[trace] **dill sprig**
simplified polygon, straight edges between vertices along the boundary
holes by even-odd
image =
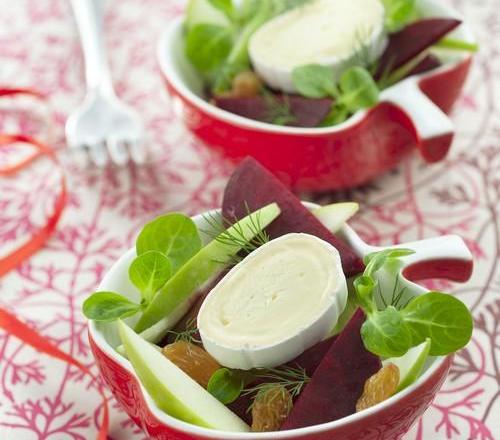
[[[378,286],[378,290],[379,296],[385,308],[386,308],[390,305],[398,309],[402,309],[407,306],[412,299],[413,298],[409,298],[406,302],[403,303],[404,296],[407,291],[407,287],[404,287],[398,290],[399,286],[399,276],[397,276],[393,288],[390,301],[387,301],[382,293],[381,288],[379,283]]]
[[[296,122],[296,117],[292,114],[289,98],[287,95],[283,95],[283,100],[281,101],[271,93],[267,91],[263,91],[263,95],[266,107],[265,120],[270,123],[283,126],[289,124]]]
[[[247,411],[250,411],[256,396],[260,393],[265,392],[275,387],[282,387],[288,390],[293,398],[299,395],[304,387],[310,380],[310,378],[304,368],[283,367],[255,370],[255,379],[268,380],[269,381],[244,389],[241,396],[249,395],[253,395],[253,401]]]
[[[366,29],[358,28],[355,33],[355,39],[356,51],[354,55],[353,64],[358,66],[367,68],[367,69],[373,77],[377,69],[377,61],[373,49],[370,44],[370,32]]]
[[[186,322],[186,328],[182,331],[177,332],[173,330],[169,330],[166,335],[172,335],[174,343],[180,341],[193,344],[202,344],[201,340],[198,336],[198,331],[196,323],[196,318],[193,317]]]
[[[236,217],[232,221],[222,216],[220,217],[210,213],[204,215],[204,219],[212,230],[201,230],[214,240],[224,245],[235,246],[241,248],[240,255],[228,259],[235,263],[239,262],[246,256],[270,240],[269,236],[262,226],[261,219],[261,212],[257,211],[254,215],[250,216],[250,220],[247,226],[253,236],[249,241],[246,237],[245,230]],[[245,201],[245,208],[248,215],[252,214],[247,203]],[[226,260],[219,263],[227,264],[229,262]]]

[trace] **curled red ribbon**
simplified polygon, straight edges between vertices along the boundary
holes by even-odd
[[[60,190],[56,199],[53,212],[46,221],[46,223],[33,234],[27,242],[9,254],[0,259],[0,276],[4,275],[32,256],[37,251],[42,247],[54,231],[66,203],[67,194],[65,177],[54,151],[49,147],[36,140],[23,135],[0,135],[0,148],[7,145],[18,142],[23,143],[27,143],[35,147],[35,152],[15,165],[5,168],[0,168],[0,176],[10,176],[29,166],[34,160],[42,156],[46,156],[52,160],[61,173],[60,186]]]
[[[29,144],[34,148],[34,152],[15,164],[0,169],[0,176],[9,177],[26,168],[37,159],[41,157],[46,157],[51,160],[60,172],[60,189],[55,201],[53,212],[47,219],[44,225],[37,230],[26,243],[0,259],[0,277],[4,275],[28,259],[43,246],[53,233],[64,209],[67,197],[67,193],[65,175],[53,149],[36,139],[20,134],[0,134],[0,148],[17,143]],[[95,380],[95,377],[89,369],[68,354],[60,350],[47,339],[25,324],[12,314],[4,309],[0,308],[0,327],[8,333],[18,338],[24,343],[43,353],[77,367],[86,374]],[[106,440],[109,426],[109,412],[107,399],[102,389],[98,388],[103,404],[103,420],[98,433],[97,440]],[[10,89],[0,88],[0,97],[24,94],[44,101],[45,97],[41,94],[31,89]]]

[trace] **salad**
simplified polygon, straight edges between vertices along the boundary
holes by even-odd
[[[169,415],[192,424],[223,431],[247,431],[264,432],[293,429],[337,420],[376,405],[403,390],[419,378],[430,358],[450,354],[465,346],[471,338],[473,323],[468,307],[452,295],[433,291],[418,296],[397,284],[401,261],[413,252],[409,249],[392,248],[371,254],[362,261],[337,233],[357,209],[356,203],[341,203],[309,210],[275,177],[253,159],[247,158],[237,168],[226,186],[221,213],[205,215],[206,229],[198,228],[190,218],[180,213],[162,215],[144,226],[136,241],[136,256],[129,266],[129,277],[139,299],[135,302],[117,292],[95,292],[85,300],[82,310],[89,320],[116,322],[121,340],[116,350],[130,361],[139,379],[159,408]],[[394,283],[389,292],[379,281],[382,273]],[[208,234],[211,239],[202,247],[202,240]]]
[[[359,110],[372,107],[377,104],[381,91],[412,75],[429,71],[455,59],[453,52],[478,50],[476,45],[458,40],[449,34],[461,24],[460,20],[448,17],[429,17],[418,0],[190,0],[185,18],[184,43],[186,57],[204,81],[207,99],[221,109],[252,119],[272,124],[302,127],[324,127],[339,124]]]

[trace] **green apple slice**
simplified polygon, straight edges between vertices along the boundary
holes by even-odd
[[[198,24],[209,24],[226,27],[230,24],[228,17],[219,9],[213,6],[209,0],[190,0],[186,10],[186,20],[185,22],[188,29]]]
[[[333,233],[337,232],[350,218],[354,216],[359,209],[359,204],[354,202],[347,202],[343,203],[336,203],[313,209],[312,212],[323,225]]]
[[[135,328],[136,332],[142,332],[170,314],[207,282],[221,272],[233,259],[243,247],[275,219],[280,213],[280,209],[276,203],[272,203],[248,215],[237,222],[205,246],[181,267],[157,293],[140,318]],[[228,237],[236,237],[236,239],[228,239]]]
[[[140,333],[140,337],[146,341],[155,344],[161,341],[167,334],[181,319],[189,310],[199,295],[194,295],[180,305],[170,314],[162,319],[152,326]],[[116,351],[122,355],[126,355],[124,346],[122,345],[117,346]]]
[[[142,384],[159,408],[166,413],[176,418],[198,426],[224,431],[243,432],[249,431],[248,425],[162,354],[145,341],[123,322],[119,319],[118,324],[120,336],[128,357]]]
[[[429,355],[431,344],[431,339],[427,337],[426,341],[419,345],[412,348],[404,355],[400,357],[390,358],[383,361],[383,365],[387,365],[389,363],[393,363],[399,368],[400,374],[400,379],[397,391],[398,392],[407,387],[417,380],[422,372],[425,362]]]
[[[348,294],[347,299],[346,305],[343,311],[340,315],[334,327],[328,336],[335,336],[341,333],[345,327],[351,319],[359,306],[356,298],[356,294],[354,290],[353,283],[355,276],[347,279]]]

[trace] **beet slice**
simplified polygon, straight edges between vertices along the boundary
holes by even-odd
[[[358,310],[346,327],[325,355],[316,370],[311,380],[301,393],[293,407],[290,414],[282,426],[280,430],[294,429],[333,421],[347,416],[356,412],[355,405],[362,393],[366,380],[381,368],[381,362],[379,358],[365,349],[360,334],[360,330],[365,318],[362,311]]]
[[[389,40],[388,45],[380,59],[378,69],[375,75],[376,79],[397,69],[427,49],[461,24],[461,20],[450,18],[431,18],[417,21],[407,26],[401,30],[389,36]]]
[[[295,368],[299,368],[304,369],[309,377],[312,377],[324,357],[336,340],[338,336],[333,336],[318,343],[304,351],[303,353],[291,361],[286,364],[289,366]]]
[[[273,94],[269,96],[259,96],[247,98],[214,97],[213,101],[217,107],[235,114],[262,122],[273,123],[280,119],[280,116],[287,115],[289,116],[282,121],[283,125],[301,127],[316,127],[323,121],[329,112],[334,101],[330,99],[311,99],[296,95],[283,95]]]
[[[323,358],[337,338],[338,337],[334,336],[318,343],[308,349],[296,358],[285,365],[294,368],[300,368],[304,369],[309,377],[312,377],[316,369],[320,364]],[[242,395],[237,400],[227,406],[232,410],[232,411],[249,424],[251,424],[251,413],[248,409],[252,403],[254,395]],[[261,383],[268,382],[260,379],[249,385],[254,386]]]
[[[346,276],[351,276],[361,272],[363,268],[363,263],[350,247],[343,241],[335,236],[316,219],[302,204],[296,196],[292,193],[272,174],[254,159],[249,157],[243,160],[230,178],[225,190],[222,211],[225,218],[231,221],[243,218],[249,211],[254,211],[272,202],[277,202],[281,209],[281,214],[266,230],[272,239],[288,233],[306,233],[317,236],[333,245],[340,253],[343,269]]]

